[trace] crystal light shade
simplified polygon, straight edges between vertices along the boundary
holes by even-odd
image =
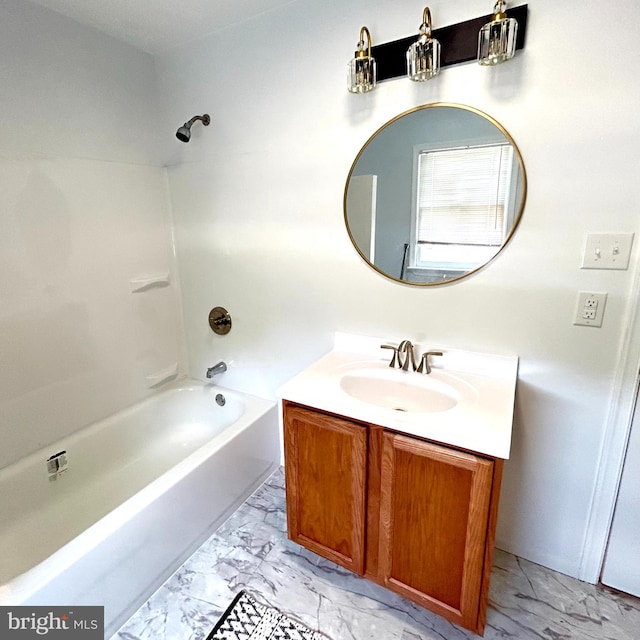
[[[479,32],[478,47],[478,61],[480,65],[490,66],[502,63],[512,58],[515,54],[517,30],[518,26],[517,21],[513,18],[508,18],[505,12],[507,3],[503,0],[498,0],[494,8],[495,15],[492,21],[484,25]]]
[[[431,38],[431,16],[428,6],[423,13],[423,22],[420,28],[418,40],[408,48],[406,53],[407,69],[407,75],[410,80],[420,82],[428,80],[436,76],[440,70],[440,44],[438,40]]]
[[[366,27],[362,27],[355,57],[350,60],[348,64],[347,74],[348,90],[352,93],[365,93],[374,89],[376,85],[377,73],[376,61],[371,55],[371,40],[369,32]],[[365,34],[367,38],[367,45],[366,50],[364,39]]]

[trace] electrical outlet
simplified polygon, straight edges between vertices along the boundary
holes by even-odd
[[[607,293],[601,292],[579,292],[574,317],[574,325],[601,327],[607,298]]]

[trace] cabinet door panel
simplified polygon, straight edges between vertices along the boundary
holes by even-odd
[[[380,544],[379,548],[380,576],[386,586],[465,627],[474,628],[478,619],[493,469],[493,461],[407,437],[385,433],[382,460]]]
[[[341,419],[312,412],[301,408],[288,406],[284,415],[286,492],[287,500],[288,535],[292,540],[325,557],[362,575],[364,571],[367,433],[366,427]]]

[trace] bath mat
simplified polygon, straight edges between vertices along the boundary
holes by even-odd
[[[240,591],[205,640],[329,640],[326,636],[311,630],[299,623],[289,618],[275,609],[261,604],[245,591]]]

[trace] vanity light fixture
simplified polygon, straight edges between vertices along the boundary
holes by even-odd
[[[371,55],[371,37],[369,31],[365,25],[360,29],[360,37],[355,55],[350,61],[348,65],[348,88],[349,92],[362,94],[370,91],[374,89],[376,85],[377,74],[376,61]],[[367,40],[365,49],[365,35]]]
[[[375,71],[368,70],[377,83],[410,75],[408,55],[414,45],[420,44],[424,38],[439,42],[439,69],[475,60],[483,64],[496,64],[512,58],[514,50],[522,50],[525,46],[528,18],[528,5],[509,6],[507,11],[505,0],[492,0],[495,4],[494,12],[442,27],[432,28],[430,22],[429,7],[425,8],[417,43],[415,32],[409,36],[375,45],[372,44],[365,26],[361,32],[360,41],[354,58],[349,64],[349,90],[358,93],[363,93],[375,87],[374,81],[367,85],[353,78],[358,75],[358,68],[362,69],[366,60],[375,60]],[[486,31],[486,42],[482,39]],[[361,70],[360,77],[364,76]]]
[[[432,26],[431,19],[431,15],[429,7],[424,7],[422,23],[419,29],[419,35],[418,40],[409,47],[406,52],[407,74],[408,78],[413,81],[420,82],[426,81],[438,75],[440,68],[440,44],[438,40],[431,37],[431,32]]]
[[[511,59],[515,53],[518,24],[515,18],[509,18],[506,13],[506,0],[499,0],[495,3],[493,20],[485,24],[480,30],[478,40],[478,61],[480,65],[489,66],[499,64]]]

